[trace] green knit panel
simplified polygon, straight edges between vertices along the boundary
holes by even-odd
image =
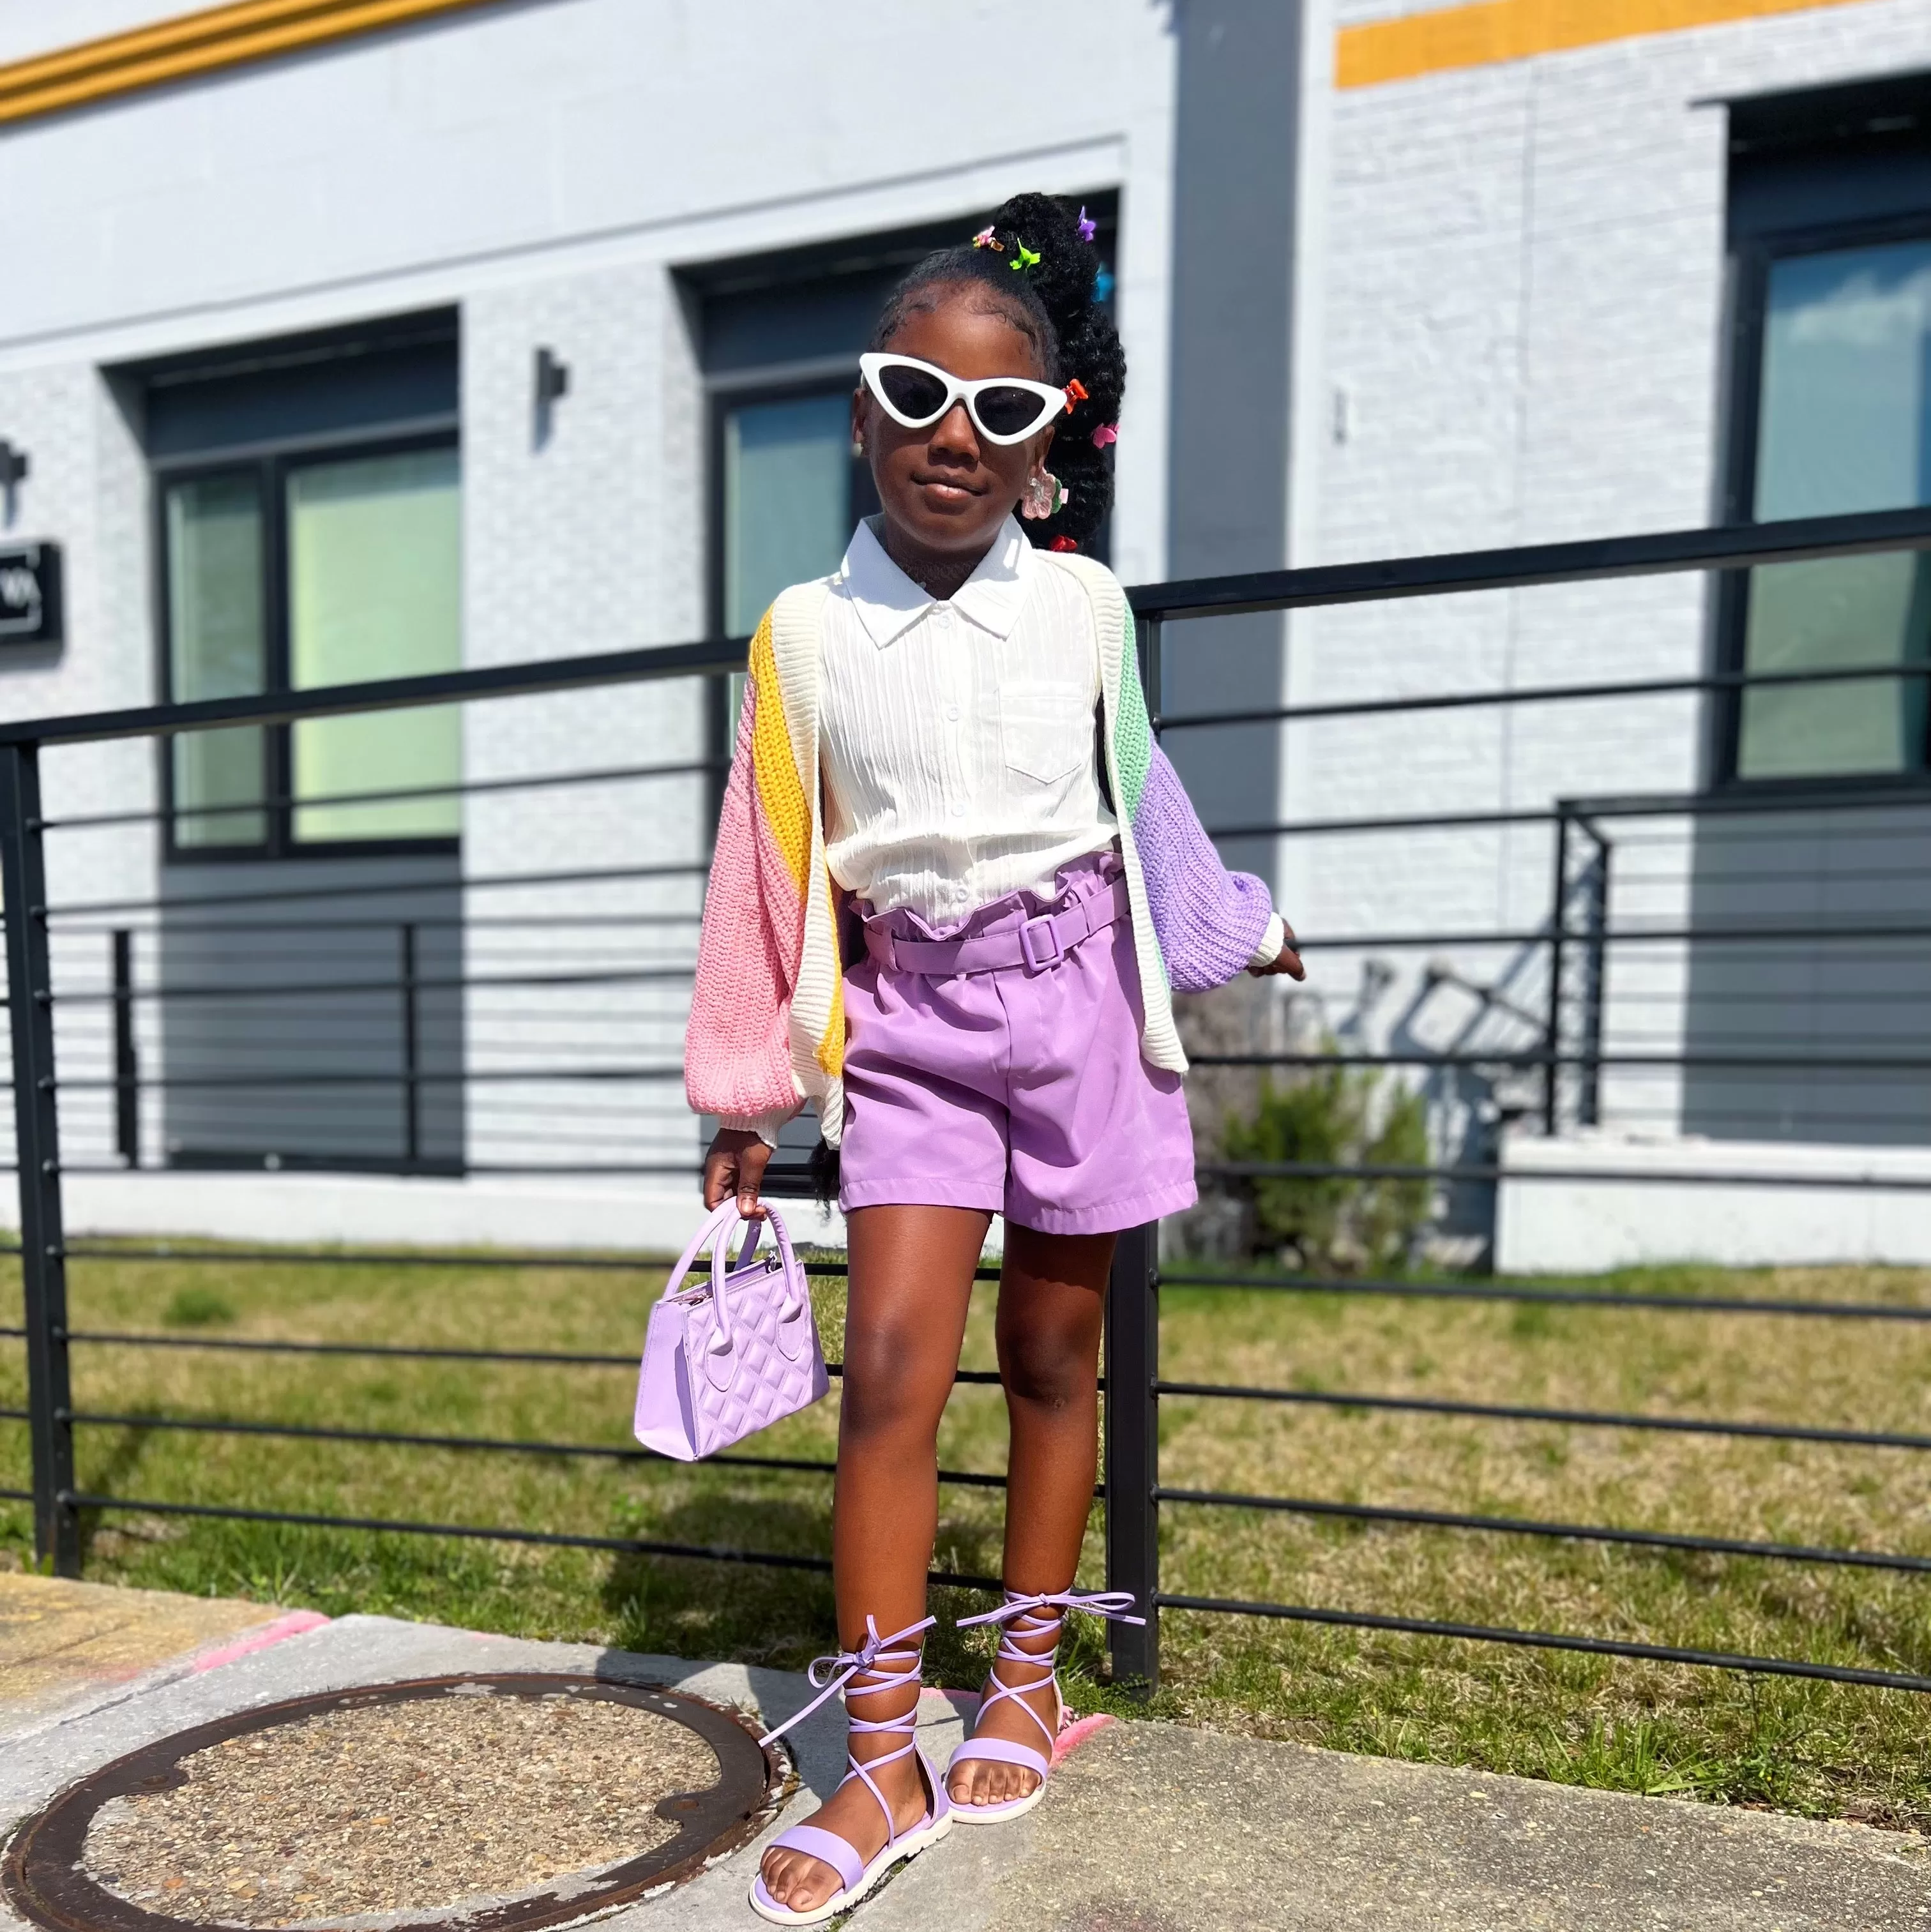
[[[1140,682],[1134,622],[1130,607],[1124,617],[1125,636],[1118,712],[1115,722],[1115,751],[1122,794],[1120,802],[1122,818],[1131,825],[1136,819],[1151,765],[1152,744],[1149,718]]]

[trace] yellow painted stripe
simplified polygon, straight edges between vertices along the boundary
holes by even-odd
[[[311,49],[343,38],[482,4],[481,0],[236,0],[236,3],[209,8],[0,67],[0,122],[15,122],[95,103],[163,83],[179,82],[251,62]]]
[[[1475,0],[1475,3],[1437,8],[1344,28],[1336,34],[1335,83],[1343,88],[1367,87],[1439,72],[1491,64],[1641,36],[1854,3],[1857,0]]]

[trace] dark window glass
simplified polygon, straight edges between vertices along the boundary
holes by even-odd
[[[1758,520],[1893,508],[1931,502],[1931,238],[1785,256],[1770,262],[1762,305],[1752,514]],[[1931,636],[1931,582],[1923,555],[1903,553],[1763,568],[1752,573],[1743,633],[1743,665],[1751,672],[1779,672],[1923,662]],[[1899,773],[1923,770],[1926,760],[1926,682],[1919,678],[1784,687],[1746,692],[1740,716],[1736,770],[1746,779]]]

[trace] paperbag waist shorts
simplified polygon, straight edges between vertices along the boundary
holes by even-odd
[[[1141,1054],[1142,1009],[1131,922],[1122,916],[1038,971],[1023,966],[940,977],[884,968],[868,953],[846,974],[845,1120],[841,1148],[840,1205],[845,1210],[888,1204],[947,1205],[997,1211],[1020,1226],[1055,1234],[1110,1232],[1181,1210],[1194,1203],[1194,1148],[1179,1075],[1149,1066]],[[1110,851],[1077,860],[1058,873],[1053,900],[1021,892],[981,909],[959,926],[935,931],[908,911],[869,916],[866,924],[909,940],[959,939],[1015,929],[1032,918],[1110,890],[1122,868]]]

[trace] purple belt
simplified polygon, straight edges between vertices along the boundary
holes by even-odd
[[[872,958],[884,970],[937,977],[1024,968],[1030,976],[1055,966],[1086,938],[1128,916],[1130,907],[1125,881],[1122,878],[1104,892],[1080,900],[1058,913],[1035,916],[1017,927],[969,938],[949,940],[917,940],[897,936],[880,924],[866,924],[866,948]]]

